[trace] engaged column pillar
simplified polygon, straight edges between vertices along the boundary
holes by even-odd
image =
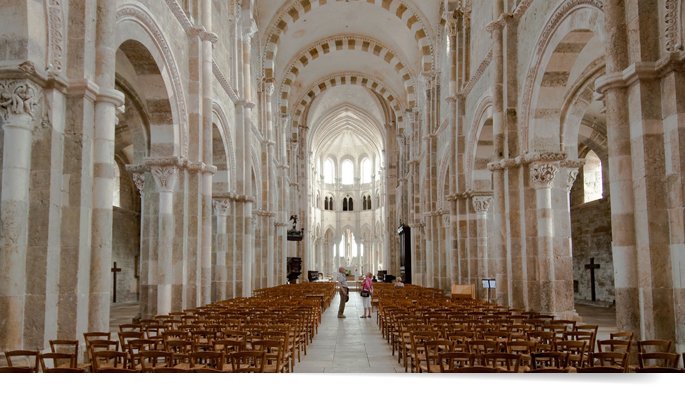
[[[172,265],[172,254],[175,224],[174,225],[173,202],[173,193],[176,181],[178,170],[176,166],[167,166],[163,167],[151,167],[151,171],[159,191],[159,218],[158,241],[158,276],[157,280],[158,284],[157,299],[157,315],[165,315],[171,313],[171,289],[173,280]]]
[[[552,198],[551,193],[554,179],[559,170],[558,166],[553,163],[534,163],[531,167],[530,173],[532,181],[536,190],[537,214],[538,238],[538,269],[540,285],[540,289],[541,309],[543,313],[553,313],[555,310],[554,285],[554,248],[553,244],[554,228],[552,213]]]
[[[230,207],[230,203],[228,199],[215,199],[213,202],[214,209],[217,220],[217,226],[215,246],[216,252],[215,266],[214,267],[212,287],[212,302],[226,300],[226,295],[227,271],[226,260],[227,242],[226,225]]]
[[[24,311],[24,303],[26,280],[26,261],[28,230],[29,185],[32,139],[32,133],[34,126],[34,116],[40,115],[39,104],[43,89],[25,79],[17,80],[0,80],[0,116],[3,122],[2,128],[4,133],[2,169],[2,190],[0,199],[0,351],[23,349]]]

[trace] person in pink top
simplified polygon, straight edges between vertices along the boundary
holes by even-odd
[[[362,298],[364,311],[364,315],[359,318],[371,318],[372,308],[371,302],[373,291],[372,275],[369,271],[366,275],[362,285]]]

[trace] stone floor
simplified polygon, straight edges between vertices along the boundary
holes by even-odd
[[[358,318],[363,314],[362,299],[358,292],[350,292],[350,301],[346,304],[345,319],[337,319],[339,299],[337,295],[330,306],[323,314],[318,333],[314,338],[313,343],[308,346],[307,355],[302,354],[301,362],[295,364],[294,373],[404,373],[404,367],[397,362],[397,356],[392,356],[392,348],[382,336],[376,322],[376,311],[371,319]],[[576,310],[586,324],[599,325],[598,339],[608,339],[611,332],[616,332],[615,308],[608,308],[576,304]],[[111,306],[110,331],[116,333],[120,324],[129,323],[138,312],[138,304],[117,304]]]
[[[376,313],[370,318],[363,319],[359,318],[363,313],[362,300],[358,292],[350,292],[350,300],[345,307],[345,319],[338,319],[337,314],[339,303],[339,295],[334,299],[330,307],[324,312],[318,333],[314,338],[313,342],[308,348],[306,356],[302,355],[301,363],[296,363],[294,373],[389,373],[404,372],[404,367],[397,362],[397,356],[391,356],[391,347],[381,335],[376,322]]]

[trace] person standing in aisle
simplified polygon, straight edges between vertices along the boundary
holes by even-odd
[[[348,286],[344,268],[340,266],[338,276],[338,280],[337,280],[339,288],[340,302],[338,313],[338,318],[346,318],[344,314],[345,306],[348,296],[349,292],[349,288]]]

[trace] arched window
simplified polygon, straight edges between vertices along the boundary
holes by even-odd
[[[363,196],[363,208],[361,209],[366,210],[367,208],[367,203],[366,196]]]
[[[368,158],[363,160],[362,165],[362,183],[371,183],[372,181],[371,177],[372,175],[371,161]]]
[[[120,185],[121,181],[120,172],[119,166],[116,160],[114,160],[113,165],[114,174],[113,181],[113,206],[121,207],[120,193],[121,191]]]
[[[330,197],[329,200],[329,210],[334,210],[334,204],[333,197]]]
[[[353,208],[353,200],[350,196],[348,206],[349,207],[349,211],[354,211]]]
[[[324,208],[325,210],[329,210],[329,198],[327,197],[325,197],[324,202]]]
[[[332,160],[329,159],[324,162],[324,182],[330,184],[334,183],[334,168]]]
[[[351,160],[345,160],[342,165],[342,184],[345,185],[352,185],[354,182],[354,166]]]
[[[352,235],[351,240],[351,256],[353,257],[357,257],[358,251],[357,244],[354,235]]]
[[[339,255],[340,257],[344,257],[345,250],[344,245],[344,236],[345,235],[341,236],[341,239],[339,247]]]
[[[343,211],[348,211],[348,202],[347,198],[343,198]]]
[[[367,209],[370,210],[372,209],[372,205],[371,196],[367,196]]]
[[[603,189],[602,166],[601,161],[594,151],[590,151],[586,156],[586,162],[583,168],[584,192],[584,202],[589,202],[603,198]]]

